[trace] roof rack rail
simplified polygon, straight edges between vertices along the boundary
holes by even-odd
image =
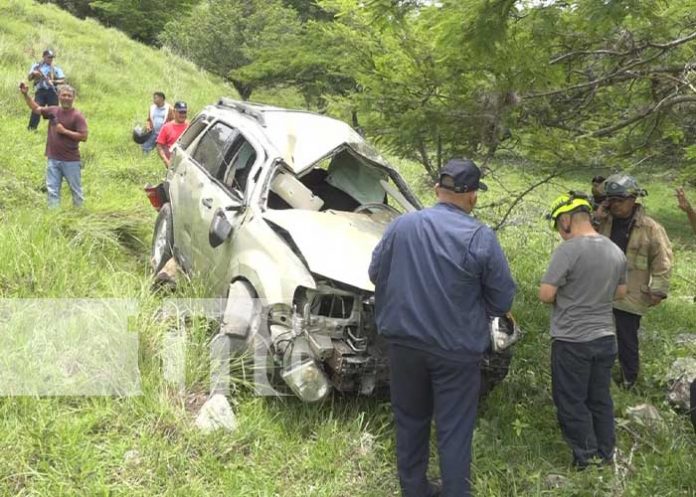
[[[226,97],[221,97],[217,105],[220,106],[230,108],[249,116],[258,121],[261,126],[266,126],[264,117],[262,112],[248,104],[244,102],[231,99]]]

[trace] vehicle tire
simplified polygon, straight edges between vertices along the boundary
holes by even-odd
[[[171,203],[166,203],[161,208],[155,223],[152,241],[151,256],[151,264],[156,275],[161,270],[169,259],[174,256],[173,249],[174,244],[173,233],[173,221]]]
[[[492,391],[494,387],[503,381],[508,374],[510,363],[512,359],[512,350],[508,349],[501,352],[495,352],[489,351],[484,354],[481,366],[481,383],[479,397],[481,400]]]

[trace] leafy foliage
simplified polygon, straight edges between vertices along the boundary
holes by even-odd
[[[181,15],[185,15],[198,0],[38,0],[44,3],[55,3],[69,12],[79,17],[94,17],[107,26],[111,26],[121,30],[136,40],[149,44],[156,44],[158,36],[167,22]]]
[[[236,71],[254,61],[258,64],[260,72],[267,74],[277,70],[282,70],[284,66],[269,67],[267,53],[277,53],[284,47],[293,47],[300,28],[300,24],[295,11],[284,6],[280,0],[211,0],[201,3],[193,9],[191,15],[169,22],[161,36],[161,41],[175,52],[195,61],[202,68],[231,82],[244,100],[250,97],[255,85],[237,75]]]
[[[240,427],[237,432],[202,436],[193,427],[195,399],[207,396],[208,336],[204,326],[192,327],[187,335],[185,392],[166,384],[161,367],[166,326],[155,318],[161,312],[161,297],[150,295],[147,250],[155,213],[148,205],[140,186],[160,181],[164,173],[157,156],[144,157],[130,139],[131,124],[144,117],[153,89],[163,89],[171,100],[186,99],[193,113],[231,88],[166,50],[152,50],[92,21],[79,21],[56,8],[24,0],[0,1],[0,100],[6,103],[0,165],[0,298],[130,298],[136,301],[140,312],[129,321],[139,336],[143,395],[131,397],[0,397],[0,495],[151,495],[324,497],[398,495],[393,425],[389,404],[385,399],[334,396],[321,404],[304,405],[293,399],[266,399],[240,392],[232,398]],[[670,298],[644,318],[641,338],[642,382],[635,392],[614,391],[619,456],[615,466],[576,472],[570,469],[571,456],[556,424],[550,390],[548,311],[536,298],[537,283],[556,239],[541,220],[549,197],[587,182],[586,176],[561,175],[523,199],[515,208],[508,227],[499,234],[519,287],[514,312],[527,334],[516,350],[510,377],[481,405],[474,440],[474,489],[479,497],[691,496],[696,485],[693,431],[687,417],[671,411],[664,403],[663,375],[676,354],[693,354],[693,349],[678,350],[673,337],[694,327],[696,308],[691,302],[696,288],[696,254],[694,240],[672,198],[670,162],[661,171],[641,177],[652,181],[646,207],[665,226],[674,244],[676,261]],[[27,63],[46,46],[57,47],[61,66],[78,89],[77,106],[88,118],[92,136],[80,147],[88,160],[82,175],[88,200],[83,211],[46,211],[43,188],[45,127],[33,135],[26,132],[27,109],[17,95],[17,80],[26,73]],[[601,150],[607,137],[572,141],[566,129],[545,127],[525,109],[525,99],[504,116],[518,148],[529,150],[530,159],[505,166],[500,149],[490,162],[489,192],[481,195],[481,206],[541,181],[537,157],[545,164],[562,157],[570,168],[574,158]],[[545,51],[526,53],[530,42],[554,25],[553,16],[535,16],[540,32],[532,33],[509,24],[505,37],[516,36],[520,47],[508,46],[521,85],[534,70],[532,60],[549,61]],[[366,31],[354,38],[365,37],[366,50],[358,53],[341,44],[347,57],[377,56],[382,48],[398,49],[398,39],[383,45],[369,32],[382,21],[374,16],[365,19]],[[665,422],[654,428],[638,425],[625,417],[626,408],[646,401],[656,406]],[[257,88],[258,99],[279,105],[298,105],[294,92],[269,93]],[[419,187],[421,166],[397,157],[393,160],[415,188]],[[325,86],[330,111],[354,108],[349,93],[333,95]],[[179,288],[175,296],[186,299],[203,296],[196,281]],[[495,223],[506,206],[494,206],[478,212],[484,220]],[[378,133],[379,107],[360,110]],[[329,67],[352,76],[350,57]],[[678,140],[680,129],[688,139],[689,131],[676,126],[669,132]],[[418,193],[428,203],[429,186]],[[379,69],[387,75],[387,56]],[[437,464],[433,459],[431,476],[437,476]],[[559,88],[559,79],[543,89]],[[356,84],[355,93],[366,92]]]

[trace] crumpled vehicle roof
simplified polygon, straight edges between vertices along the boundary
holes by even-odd
[[[393,169],[388,162],[355,131],[348,124],[330,117],[304,111],[290,110],[261,105],[247,104],[252,107],[262,116],[266,136],[293,173],[299,175],[324,158],[331,155],[338,149],[345,146],[374,163],[389,169]]]

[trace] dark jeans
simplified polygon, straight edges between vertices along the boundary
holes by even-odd
[[[632,386],[637,380],[639,369],[639,353],[638,330],[640,326],[641,316],[616,309],[613,309],[614,314],[617,334],[618,352],[618,357],[621,369],[623,381],[625,386]]]
[[[35,95],[34,99],[39,106],[51,106],[58,105],[58,96],[55,90],[37,89]],[[34,130],[38,128],[41,116],[32,112],[30,116],[28,127],[29,130]]]
[[[433,490],[426,477],[429,455],[429,442],[431,422],[434,413],[436,424],[443,497],[470,497],[470,472],[472,437],[474,429],[480,383],[480,365],[478,361],[459,362],[417,349],[392,343],[389,347],[391,400],[396,425],[397,465],[403,497],[429,497],[433,495]]]
[[[591,458],[598,456],[607,461],[613,454],[615,443],[613,404],[610,392],[611,370],[617,354],[617,346],[614,336],[609,336],[582,343],[575,343],[558,340],[553,340],[551,361],[552,371],[552,391],[558,419],[563,435],[572,449],[575,465],[586,466]]]

